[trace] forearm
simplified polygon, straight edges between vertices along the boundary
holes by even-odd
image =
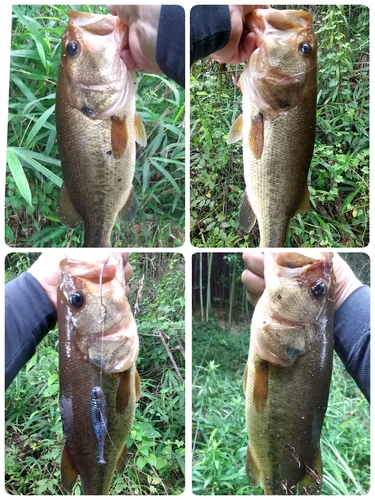
[[[161,8],[156,47],[156,60],[158,65],[163,72],[183,87],[185,87],[185,18],[184,9],[177,5],[163,5]]]
[[[42,339],[56,324],[56,313],[52,304],[45,292],[37,280],[30,273],[24,272],[17,278],[6,284],[5,293],[5,380],[7,388],[22,367],[33,355],[38,344]]]
[[[204,5],[200,6],[195,6],[191,9],[190,24],[190,54],[191,58],[190,65],[200,59],[206,57],[225,46],[230,38],[231,28],[231,21],[229,7],[226,5]]]
[[[366,286],[361,286],[348,296],[335,313],[334,322],[334,327],[335,349],[345,366],[348,372],[355,381],[367,399],[370,400],[370,288]]]

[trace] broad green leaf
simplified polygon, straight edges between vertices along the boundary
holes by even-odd
[[[14,180],[20,193],[27,203],[30,205],[32,204],[32,199],[30,187],[28,183],[27,179],[22,166],[16,154],[12,150],[8,148],[7,151],[7,163],[12,174]]]

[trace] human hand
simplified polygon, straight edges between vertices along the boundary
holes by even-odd
[[[242,281],[247,291],[248,299],[254,306],[263,292],[265,287],[264,270],[264,252],[257,250],[249,250],[244,252],[243,257],[244,262],[247,268],[242,274]],[[333,267],[336,278],[336,283],[335,302],[334,309],[337,310],[344,301],[354,290],[363,284],[358,280],[349,266],[337,253],[333,253]]]
[[[241,6],[233,5],[229,5],[231,20],[231,31],[230,38],[226,46],[210,55],[210,58],[220,63],[232,63],[234,64],[243,62],[249,58],[256,48],[255,38],[255,34],[249,31],[245,21],[245,16],[253,10],[257,8],[268,8],[268,5],[257,5],[253,6],[247,5]]]
[[[56,311],[57,311],[57,288],[61,274],[60,262],[67,258],[101,263],[105,265],[108,261],[111,251],[107,249],[84,250],[78,249],[73,249],[64,251],[44,251],[37,260],[27,271],[34,276],[40,284],[48,296]],[[130,289],[127,284],[133,274],[133,269],[129,261],[129,253],[122,253],[124,268],[124,272],[126,287],[126,295],[130,296]]]
[[[128,44],[122,51],[120,55],[122,59],[130,70],[134,70],[156,74],[161,74],[162,72],[156,62],[156,51],[157,35],[161,6],[159,5],[110,5],[108,8],[112,14],[117,15],[123,23],[129,27],[129,39]]]

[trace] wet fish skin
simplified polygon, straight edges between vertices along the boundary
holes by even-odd
[[[135,365],[139,347],[136,326],[126,297],[122,258],[120,254],[112,254],[106,266],[67,259],[61,263],[62,273],[58,289],[59,359],[60,371],[60,408],[62,417],[64,440],[61,464],[61,478],[63,491],[71,491],[79,474],[81,479],[83,494],[108,494],[114,470],[123,471],[126,457],[126,439],[134,422],[135,406],[140,394],[140,380]],[[107,431],[104,436],[103,457],[105,464],[98,462],[98,440],[93,426],[91,389],[99,386],[106,401]]]
[[[258,219],[260,235],[259,247],[284,247],[290,219],[296,212],[310,210],[307,177],[314,147],[316,118],[317,72],[317,40],[313,31],[311,13],[303,11],[267,9],[255,9],[246,18],[247,26],[255,33],[257,48],[253,53],[239,81],[243,96],[242,104],[243,112],[233,125],[228,137],[228,144],[243,139],[244,176],[246,187],[241,203],[239,221],[243,230],[249,233]]]
[[[137,81],[135,73],[128,70],[120,57],[120,51],[127,39],[128,30],[116,16],[105,16],[80,12],[72,10],[70,14],[67,28],[62,39],[62,50],[56,94],[56,123],[58,146],[63,171],[64,183],[60,192],[58,212],[61,222],[72,227],[76,226],[83,220],[85,230],[84,247],[111,247],[110,235],[118,216],[123,222],[131,222],[136,214],[137,204],[132,185],[135,167],[135,140],[145,146],[146,138],[144,127],[135,112],[135,96]]]
[[[335,289],[335,279],[332,266],[332,253],[323,253],[312,262],[311,255],[304,260],[302,255],[294,262],[295,254],[275,253],[266,255],[266,289],[256,306],[252,320],[249,355],[244,375],[244,388],[246,399],[246,420],[249,439],[246,466],[247,474],[251,484],[257,486],[261,483],[265,494],[306,494],[316,494],[320,492],[323,474],[320,450],[320,434],[327,406],[332,367],[333,347],[333,309]]]

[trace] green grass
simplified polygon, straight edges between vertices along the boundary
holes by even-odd
[[[315,148],[308,179],[312,211],[296,215],[291,221],[285,246],[296,247],[363,247],[369,243],[369,9],[365,6],[324,6],[274,6],[278,8],[304,8],[312,11],[316,33],[319,41],[318,62],[317,123]],[[257,225],[249,235],[239,230],[238,221],[239,204],[244,189],[242,147],[240,143],[228,146],[226,142],[231,125],[241,113],[241,92],[234,83],[236,76],[240,75],[244,66],[214,64],[206,59],[194,64],[191,73],[191,188],[190,195],[191,217],[191,240],[195,247],[253,247],[259,245],[259,234]]]
[[[70,229],[60,224],[57,215],[57,201],[62,181],[62,172],[57,150],[55,123],[55,94],[60,55],[61,37],[65,29],[71,5],[20,5],[13,6],[10,69],[7,164],[5,194],[5,238],[8,245],[20,247],[50,247],[81,246],[83,241],[83,228]],[[137,110],[145,125],[148,142],[146,148],[137,147],[137,158],[134,184],[139,203],[136,220],[130,226],[122,227],[117,223],[112,233],[112,246],[143,247],[176,247],[182,245],[184,240],[185,202],[185,144],[183,123],[185,107],[185,93],[177,84],[162,76],[138,74],[139,85],[136,97]],[[109,13],[105,6],[73,6],[79,10],[88,10],[97,13]]]
[[[245,471],[247,436],[245,424],[245,401],[242,385],[242,377],[248,354],[249,336],[248,327],[244,326],[243,330],[236,333],[230,333],[213,322],[207,323],[193,322],[193,331],[193,493],[200,495],[262,495],[262,489],[249,487]],[[353,381],[345,370],[339,358],[335,354],[333,375],[330,392],[329,404],[322,432],[321,447],[324,472],[322,494],[331,495],[356,495],[368,493],[370,484],[370,424],[369,405]]]
[[[141,399],[137,405],[135,422],[127,441],[128,451],[127,464],[123,475],[114,474],[110,494],[154,495],[176,495],[183,492],[185,485],[185,424],[184,347],[184,288],[183,257],[177,254],[132,253],[131,260],[134,270],[134,275],[130,283],[131,288],[130,303],[133,308],[140,278],[144,275],[143,292],[139,313],[136,318],[140,340],[140,353],[137,362],[137,368],[141,378]],[[38,345],[36,353],[18,374],[7,390],[5,396],[5,489],[10,495],[51,495],[62,494],[60,483],[60,458],[63,441],[61,420],[59,408],[58,332],[56,328]],[[30,266],[29,254],[18,253],[8,255],[6,273],[8,281]],[[81,494],[79,479],[72,493]],[[161,331],[169,348],[169,354],[161,339]]]

